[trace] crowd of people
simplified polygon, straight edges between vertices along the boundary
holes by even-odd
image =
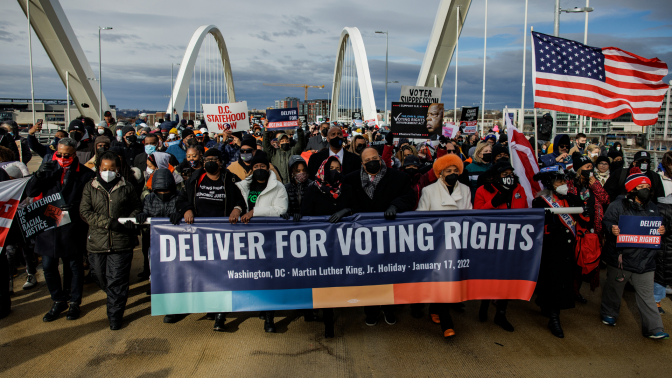
[[[335,123],[312,124],[292,130],[270,131],[265,121],[248,132],[209,133],[207,128],[174,116],[148,126],[145,113],[129,121],[115,121],[108,112],[98,125],[88,118],[75,119],[47,145],[41,144],[36,135],[41,129],[40,123],[29,129],[27,137],[19,137],[17,125],[7,122],[0,127],[0,182],[30,175],[25,165],[35,153],[43,159],[39,168],[30,178],[23,197],[26,202],[60,192],[72,222],[46,231],[25,242],[15,221],[12,226],[0,262],[0,288],[0,318],[9,315],[15,270],[22,259],[28,272],[24,290],[36,287],[37,255],[41,256],[45,279],[53,304],[42,320],[55,322],[65,311],[67,320],[79,319],[83,285],[92,280],[107,294],[107,313],[111,331],[122,328],[129,286],[133,251],[140,243],[144,261],[140,279],[150,278],[148,229],[143,225],[148,217],[166,217],[174,224],[193,223],[197,218],[224,217],[231,223],[247,223],[254,217],[278,217],[295,222],[306,216],[327,216],[333,224],[355,213],[381,213],[381,219],[393,220],[402,211],[499,210],[530,208],[581,208],[581,214],[545,213],[544,239],[535,301],[554,336],[564,337],[559,311],[588,303],[581,293],[582,282],[588,282],[591,291],[604,284],[599,319],[606,325],[615,327],[624,290],[629,283],[635,290],[644,337],[665,340],[660,302],[672,289],[672,237],[665,227],[672,222],[672,152],[666,152],[659,166],[654,168],[649,152],[640,150],[626,166],[621,144],[604,146],[588,143],[586,135],[556,135],[552,141],[529,141],[539,147],[540,170],[534,177],[544,188],[530,201],[510,160],[506,134],[462,135],[449,139],[439,135],[418,144],[373,126],[340,125]],[[616,247],[620,215],[663,216],[664,222],[658,231],[662,238],[661,249]],[[440,325],[443,338],[455,337],[457,328],[449,313],[464,310],[461,304],[434,303],[428,306],[429,319]],[[494,323],[510,333],[515,330],[507,315],[508,300],[482,300],[478,315],[480,321],[487,321],[491,307],[495,309]],[[395,306],[364,307],[364,323],[375,327],[381,316],[388,325],[396,324]],[[322,309],[325,338],[334,337],[334,309]],[[226,329],[226,313],[208,314],[217,332]],[[265,332],[275,332],[274,311],[261,312]],[[424,304],[413,304],[410,311],[414,318],[424,318]],[[179,322],[184,314],[165,315],[164,323]],[[317,320],[317,311],[304,310],[305,321]],[[606,269],[607,280],[600,283],[600,269]],[[120,224],[120,217],[136,219]],[[63,263],[63,275],[58,272],[59,261]]]

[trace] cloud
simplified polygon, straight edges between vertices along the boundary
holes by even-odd
[[[298,49],[305,49],[307,48],[303,45],[305,44],[300,43],[296,43],[298,44],[295,44],[295,47]]]
[[[141,38],[138,35],[134,34],[127,34],[111,33],[106,31],[102,31],[100,36],[102,41],[116,43],[125,43],[126,40],[136,40]],[[94,36],[97,37],[97,34]]]

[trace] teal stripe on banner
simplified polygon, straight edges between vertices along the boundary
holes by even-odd
[[[172,293],[166,294],[153,294],[151,300],[152,316],[160,315],[189,313],[206,313],[233,312],[232,299],[232,291],[215,291],[213,292]]]
[[[313,309],[312,289],[288,289],[286,290],[265,290],[243,291],[234,291],[232,297],[233,311],[265,311],[280,310],[303,309]]]

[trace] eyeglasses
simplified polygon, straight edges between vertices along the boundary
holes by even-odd
[[[447,148],[446,153],[451,154],[457,154],[457,153],[455,149],[448,149]]]

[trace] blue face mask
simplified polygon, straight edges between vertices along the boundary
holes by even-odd
[[[61,138],[56,137],[53,139],[53,143],[51,143],[55,146],[57,146],[60,139]]]
[[[144,148],[147,155],[149,155],[153,154],[156,150],[156,146],[152,145],[145,145]]]
[[[122,131],[121,129],[116,131],[116,135],[119,137],[122,137]]]

